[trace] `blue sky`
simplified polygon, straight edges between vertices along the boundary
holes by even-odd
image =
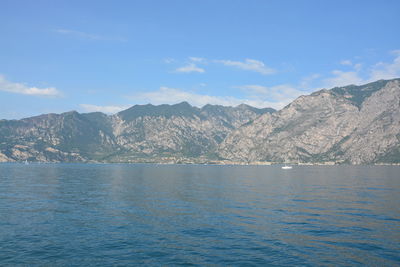
[[[53,112],[58,113],[71,110],[82,112],[100,111],[112,113],[136,104],[152,103],[156,104],[186,101],[199,107],[207,103],[229,105],[244,103],[259,107],[281,108],[300,95],[309,93],[318,89],[351,84],[360,84],[376,80],[400,77],[400,1],[305,1],[207,0],[79,1],[34,1],[2,0],[0,11],[0,119],[13,119]]]

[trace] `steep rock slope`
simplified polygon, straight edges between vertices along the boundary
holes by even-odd
[[[336,151],[329,156],[337,158],[342,157],[345,161],[357,164],[375,162],[386,162],[390,163],[395,162],[400,162],[400,78],[388,83],[379,90],[375,92],[362,103],[359,114],[359,119],[353,132],[344,140],[339,145]]]
[[[379,81],[361,86],[350,86],[318,91],[308,96],[301,96],[283,109],[272,114],[264,114],[249,124],[243,126],[233,132],[221,143],[218,154],[222,158],[239,161],[310,162],[333,161],[357,164],[380,162],[399,162],[399,140],[400,134],[399,113],[400,79],[389,81]]]
[[[15,160],[59,161],[82,161],[89,158],[95,158],[99,155],[115,150],[115,144],[112,138],[107,116],[101,113],[96,113],[80,114],[73,111],[60,114],[48,114],[19,120],[5,121],[7,120],[0,121],[0,153],[11,160]]]
[[[99,112],[82,114],[73,111],[60,114],[49,114],[18,120],[0,120],[0,162],[9,161],[23,161],[78,162],[87,161],[114,162],[172,162],[203,162],[224,159],[243,162],[265,161],[282,162],[322,162],[331,161],[342,163],[363,164],[367,163],[400,162],[400,79],[385,81],[379,81],[360,86],[348,86],[319,91],[307,96],[301,96],[281,110],[276,112],[272,109],[258,109],[245,105],[230,107],[207,105],[202,108],[193,107],[185,102],[174,105],[137,105],[114,115],[108,116]]]
[[[38,161],[112,161],[142,161],[149,158],[156,160],[161,157],[169,156],[196,157],[203,155],[210,156],[227,134],[240,125],[254,119],[259,115],[274,110],[260,110],[248,106],[228,107],[210,105],[200,109],[183,102],[175,105],[137,105],[110,117],[98,112],[94,113],[80,114],[74,111],[60,114],[49,114],[18,120],[0,120],[0,161],[19,161],[23,160]],[[214,113],[210,114],[209,109],[216,109]]]
[[[239,126],[252,120],[265,112],[271,112],[274,110],[261,110],[253,108],[249,106],[228,107],[207,105],[201,109],[190,106],[187,102],[183,102],[175,105],[162,105],[158,106],[148,105],[137,105],[127,110],[121,112],[112,117],[115,140],[124,149],[124,153],[117,155],[118,159],[125,158],[133,159],[136,157],[142,158],[151,157],[160,157],[175,156],[189,158],[193,157],[206,156],[210,158],[220,142],[226,137],[226,135]]]

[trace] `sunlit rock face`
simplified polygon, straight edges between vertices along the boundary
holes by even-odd
[[[259,117],[252,122],[237,129],[228,135],[219,147],[218,154],[222,158],[239,161],[314,162],[334,161],[340,163],[364,164],[386,162],[400,162],[399,142],[400,136],[400,107],[400,79],[387,81],[379,81],[360,86],[349,86],[319,91],[307,96],[301,96],[280,111],[270,114],[265,114]]]
[[[201,108],[194,107],[185,102],[174,105],[137,105],[111,116],[99,112],[82,114],[74,111],[58,114],[49,114],[18,120],[0,120],[0,162],[23,161],[71,162],[204,162],[225,160],[233,162],[329,162],[359,164],[382,163],[400,163],[400,79],[378,81],[360,86],[339,87],[328,90],[321,90],[306,96],[300,96],[284,108],[278,111],[271,109],[259,109],[242,104],[236,107],[227,107],[215,105],[207,105]]]
[[[137,105],[111,116],[106,115],[98,112],[94,113],[80,114],[74,111],[60,114],[48,114],[20,120],[0,120],[0,161],[19,161],[23,160],[56,162],[65,161],[69,162],[94,161],[114,161],[118,162],[156,160],[163,157],[172,157],[191,158],[196,157],[215,158],[215,151],[218,146],[231,131],[267,112],[274,112],[274,109],[259,109],[244,105],[236,107],[228,107],[213,105],[207,105],[200,109],[192,106],[185,102],[174,105]]]

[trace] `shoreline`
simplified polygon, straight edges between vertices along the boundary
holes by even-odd
[[[113,162],[91,161],[74,162],[52,161],[28,161],[26,164],[25,161],[0,161],[0,164],[17,164],[26,165],[33,164],[37,165],[44,164],[104,164],[138,164],[161,165],[192,165],[215,166],[276,166],[280,165],[301,166],[400,166],[400,163],[384,163],[362,164],[340,163],[327,162],[315,163],[310,163],[270,162],[232,162],[228,161],[196,162],[149,162],[141,161]]]

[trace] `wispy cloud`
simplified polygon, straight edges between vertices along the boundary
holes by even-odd
[[[228,96],[214,96],[192,92],[187,91],[180,89],[166,87],[162,87],[157,91],[139,93],[129,97],[129,98],[138,103],[166,104],[173,104],[181,102],[186,101],[195,106],[201,107],[207,104],[215,104],[227,106],[235,106],[239,105],[243,103],[256,107],[262,108],[269,107],[279,108],[284,104],[255,99],[239,98]]]
[[[189,57],[186,64],[182,67],[177,68],[174,72],[181,73],[193,73],[191,72],[204,73],[205,71],[205,69],[198,66],[198,64],[206,64],[206,60],[207,61],[205,58],[195,57]]]
[[[182,73],[189,73],[193,72],[204,73],[205,71],[204,69],[199,67],[194,63],[190,63],[182,67],[176,69],[175,72]]]
[[[123,110],[129,108],[129,106],[117,106],[111,105],[107,106],[103,106],[88,104],[80,104],[80,107],[84,109],[84,111],[89,112],[101,112],[109,114],[113,114]]]
[[[39,96],[56,97],[60,97],[63,95],[60,91],[53,87],[43,88],[34,87],[30,87],[24,84],[20,83],[11,82],[6,79],[3,75],[0,75],[0,91],[4,91],[6,92],[19,94],[28,95]]]
[[[383,62],[368,66],[348,60],[343,60],[341,64],[345,70],[339,69],[333,70],[326,75],[319,73],[315,73],[305,77],[301,78],[299,82],[295,84],[281,84],[270,86],[255,84],[242,85],[233,87],[242,90],[242,95],[237,97],[209,95],[177,88],[161,87],[157,90],[148,92],[144,92],[133,95],[129,98],[137,103],[170,104],[187,101],[193,105],[199,107],[209,104],[216,104],[228,106],[234,106],[244,103],[260,108],[267,107],[271,107],[277,109],[281,109],[300,95],[308,94],[321,88],[330,88],[338,86],[344,86],[352,84],[361,84],[380,79],[400,78],[400,51],[391,51],[395,58],[390,62]],[[188,64],[175,70],[178,72],[199,72],[201,73],[205,71],[202,67],[208,64],[221,64],[225,66],[231,66],[245,70],[254,71],[265,75],[274,73],[275,70],[266,66],[263,62],[252,59],[247,59],[244,61],[220,60],[214,60],[203,58],[189,57],[186,62]]]
[[[222,60],[215,60],[214,62],[222,64],[226,66],[230,66],[238,68],[244,70],[252,71],[260,73],[264,75],[268,75],[276,73],[276,70],[267,66],[261,61],[253,59],[245,59],[245,61],[241,62],[242,61]]]
[[[174,60],[176,59],[172,58],[167,57],[169,58],[165,58],[161,61],[164,61],[162,62],[166,64],[170,64],[176,61]]]
[[[347,65],[352,67],[352,69],[348,71],[338,70],[333,70],[330,76],[322,80],[322,87],[329,88],[339,86],[344,86],[352,84],[358,85],[382,79],[391,79],[400,77],[400,50],[395,50],[390,52],[395,58],[390,62],[380,62],[368,67],[369,66],[363,67],[362,63],[354,63],[350,61],[346,61],[343,65]]]
[[[357,71],[348,71],[334,70],[331,72],[332,76],[323,80],[323,87],[328,88],[343,86],[354,84],[356,85],[364,83],[364,79],[361,78],[359,72]]]
[[[193,62],[204,63],[208,62],[207,61],[207,59],[199,57],[189,57],[189,60]]]
[[[177,68],[174,72],[183,73],[189,73],[193,72],[204,73],[205,71],[204,66],[212,63],[217,64],[221,64],[225,66],[232,67],[248,71],[252,71],[260,73],[264,75],[268,75],[272,74],[276,72],[276,70],[267,66],[261,61],[253,59],[246,59],[242,62],[243,61],[223,60],[215,60],[199,57],[189,57],[186,61],[186,65],[182,67]],[[164,62],[168,64],[172,63],[173,61],[164,59]]]
[[[343,60],[339,63],[342,65],[347,65],[351,66],[352,65],[352,61],[350,60]]]
[[[330,88],[338,86],[343,86],[351,84],[362,84],[373,80],[380,79],[400,77],[400,51],[393,51],[394,58],[392,62],[380,63],[366,67],[357,62],[343,62],[345,67],[348,71],[338,69],[332,71],[327,75],[315,73],[302,78],[297,84],[281,84],[273,86],[268,86],[256,84],[251,84],[236,86],[234,88],[242,90],[242,95],[237,97],[229,96],[218,96],[200,93],[177,88],[161,87],[157,90],[139,93],[127,97],[135,103],[173,104],[186,101],[195,106],[201,107],[207,104],[215,104],[229,106],[236,106],[243,103],[260,108],[271,107],[279,110],[301,95],[308,94],[321,88]],[[100,111],[108,113],[114,113],[126,108],[126,106],[108,106],[80,105],[88,111]],[[216,61],[199,58],[188,58],[188,70],[198,68],[196,64],[204,64],[216,63]],[[223,65],[234,66],[241,66],[243,65],[233,64],[229,63]]]
[[[110,36],[101,35],[90,33],[79,31],[67,29],[57,29],[53,31],[59,34],[67,35],[79,38],[92,40],[107,41],[122,41],[120,42],[126,41],[125,39],[120,37]]]
[[[391,52],[395,57],[393,61],[389,63],[387,63],[381,62],[374,65],[371,71],[370,78],[370,80],[388,79],[399,78],[400,76],[400,50],[393,50],[395,51],[391,51]]]
[[[237,88],[241,89],[246,95],[246,98],[254,100],[259,100],[265,102],[269,102],[271,107],[278,109],[282,108],[299,96],[305,94],[309,92],[300,90],[292,85],[286,84],[282,84],[280,85],[272,86],[252,85],[248,85],[238,86]]]
[[[309,75],[301,79],[298,87],[302,89],[303,90],[308,90],[313,88],[313,84],[322,76],[319,74],[315,73],[310,75]]]

